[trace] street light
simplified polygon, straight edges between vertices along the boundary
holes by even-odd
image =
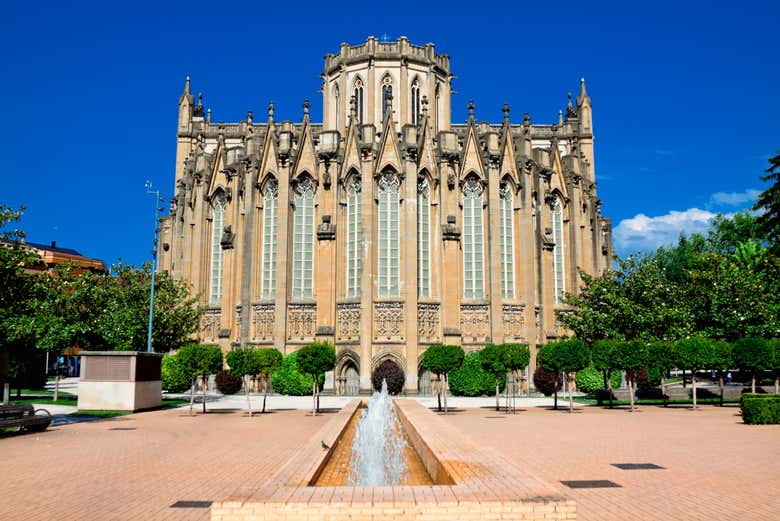
[[[153,317],[154,299],[155,279],[157,255],[157,251],[159,227],[159,215],[163,210],[159,203],[166,202],[164,198],[160,196],[160,190],[152,190],[152,182],[147,180],[145,184],[147,194],[154,196],[155,200],[154,223],[155,223],[154,232],[154,238],[152,254],[152,261],[150,293],[150,302],[148,322],[147,351],[152,353],[152,337]]]

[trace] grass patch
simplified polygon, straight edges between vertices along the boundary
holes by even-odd
[[[41,404],[56,405],[77,406],[77,398],[71,394],[66,396],[62,396],[55,402],[53,398],[41,397],[16,398],[11,400],[12,403],[28,403]]]
[[[70,414],[70,416],[87,416],[101,418],[109,418],[127,415],[132,414],[132,411],[103,410],[90,410],[84,411],[78,410]]]
[[[188,404],[190,403],[189,400],[180,399],[174,398],[163,398],[161,401],[161,407],[165,408],[168,407],[175,407]]]

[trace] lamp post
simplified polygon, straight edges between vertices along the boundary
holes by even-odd
[[[155,200],[154,223],[155,223],[154,232],[154,238],[152,254],[151,282],[150,287],[150,301],[148,322],[147,351],[152,353],[152,339],[153,317],[154,299],[155,281],[159,224],[159,216],[163,208],[159,205],[166,200],[160,196],[159,190],[152,190],[152,182],[147,180],[145,184],[147,194],[154,196]]]

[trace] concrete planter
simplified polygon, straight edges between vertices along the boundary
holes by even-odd
[[[78,410],[116,410],[135,411],[161,406],[161,366],[162,354],[130,351],[100,351],[88,352],[81,352],[81,374],[79,382]]]

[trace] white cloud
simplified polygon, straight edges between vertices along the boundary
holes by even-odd
[[[637,251],[652,251],[660,246],[676,243],[681,233],[690,234],[695,232],[704,233],[708,230],[711,220],[717,214],[696,208],[691,208],[684,211],[671,211],[665,215],[650,217],[641,213],[631,218],[622,220],[613,230],[613,238],[616,251],[620,256]]]
[[[717,192],[710,197],[710,201],[712,204],[728,206],[741,206],[747,203],[755,201],[761,192],[755,189],[747,189],[742,192]]]

